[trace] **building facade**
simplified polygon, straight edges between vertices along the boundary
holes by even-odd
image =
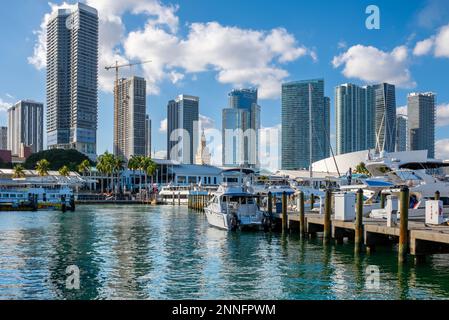
[[[408,95],[408,102],[407,107],[408,117],[409,147],[411,151],[416,150],[428,150],[428,158],[435,158],[435,122],[436,112],[435,108],[436,102],[436,98],[434,93],[428,92],[426,93],[412,93]]]
[[[222,164],[225,166],[234,166],[255,167],[259,167],[259,159],[258,155],[259,149],[260,110],[258,103],[258,94],[257,89],[238,89],[230,92],[228,96],[228,108],[223,109],[222,114],[222,144],[223,148],[222,157]]]
[[[187,95],[179,95],[176,99],[168,102],[167,111],[167,159],[178,161],[184,164],[194,164],[194,156],[197,149],[198,141],[199,100],[199,97]]]
[[[144,78],[134,76],[126,79],[120,79],[116,87],[116,92],[114,114],[114,154],[127,161],[134,155],[146,155],[146,104],[146,82]]]
[[[205,134],[203,129],[203,131],[201,137],[201,141],[196,154],[195,159],[195,164],[198,165],[210,165],[211,163],[211,153],[209,152],[209,148],[207,147],[207,143]]]
[[[145,115],[145,156],[150,157],[151,157],[152,144],[151,143],[152,136],[151,132],[152,128],[152,122],[149,116],[150,115]]]
[[[396,120],[396,146],[395,150],[396,152],[407,151],[408,149],[408,120],[407,116],[400,114],[398,114]]]
[[[42,103],[25,100],[24,101],[20,101],[8,109],[8,118],[7,149],[10,150],[13,156],[20,156],[24,147],[30,147],[32,153],[36,153],[43,150],[43,110],[44,108]]]
[[[310,160],[317,161],[328,157],[329,155],[330,136],[329,131],[329,113],[328,108],[330,103],[324,96],[324,79],[316,79],[314,80],[309,80],[290,82],[282,85],[282,147],[281,151],[282,155],[282,169],[289,170],[307,169],[311,165]],[[310,131],[313,133],[310,138]]]
[[[96,141],[98,98],[98,13],[95,9],[79,2],[73,9],[59,9],[51,16],[47,25],[47,77],[46,81],[47,99],[47,142],[48,148],[76,149],[92,159],[96,159]]]
[[[0,150],[7,150],[8,146],[8,139],[7,141],[8,133],[8,128],[3,126],[1,127],[0,128]]]
[[[375,129],[374,114],[374,104],[367,97],[367,88],[348,83],[340,85],[335,88],[336,131],[336,149],[337,154],[343,154],[363,150],[370,149],[375,147],[375,138],[374,133]]]
[[[375,130],[374,134],[375,140],[375,147],[377,152],[387,151],[388,152],[394,152],[396,144],[395,142],[396,138],[396,109],[395,86],[387,83],[380,84],[367,86],[367,93],[368,103],[373,103],[375,117],[374,121],[375,125]]]

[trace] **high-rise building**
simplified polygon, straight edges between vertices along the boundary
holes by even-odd
[[[407,151],[408,149],[407,145],[408,145],[408,132],[407,124],[408,120],[406,115],[398,114],[396,120],[396,146],[395,150],[396,152]]]
[[[408,116],[409,148],[411,150],[428,150],[428,158],[435,158],[435,120],[436,112],[435,107],[436,101],[435,94],[430,92],[425,93],[412,93],[408,95],[408,101],[407,110]]]
[[[7,150],[8,147],[7,146],[8,128],[4,126],[0,127],[0,150]]]
[[[43,150],[43,104],[37,102],[26,100],[18,102],[8,109],[8,130],[7,137],[8,135],[7,149],[10,150],[13,156],[20,156],[22,145],[26,147],[30,147],[33,154]]]
[[[151,142],[152,136],[151,134],[152,122],[148,114],[145,117],[145,156],[150,157],[151,157],[151,150],[152,146]]]
[[[97,87],[98,77],[98,17],[97,10],[79,2],[73,9],[58,9],[50,18],[47,25],[47,78],[46,82],[47,92],[47,142],[48,148],[76,149],[95,160],[96,155],[96,140],[98,97]]]
[[[282,86],[282,169],[288,170],[303,169],[309,168],[311,159],[313,162],[323,159],[329,156],[329,113],[327,107],[330,103],[324,96],[324,79],[316,79],[284,83]]]
[[[229,108],[222,109],[222,143],[223,147],[222,158],[222,162],[224,166],[235,166],[258,167],[259,163],[258,155],[259,145],[258,133],[260,126],[260,107],[257,102],[258,98],[258,94],[257,89],[239,89],[230,91],[228,98]]]
[[[140,77],[134,76],[126,79],[120,79],[116,88],[117,97],[115,98],[114,119],[114,154],[127,161],[134,155],[146,155],[146,122],[146,80]]]
[[[373,103],[375,117],[374,121],[375,125],[375,130],[374,134],[376,151],[380,152],[384,151],[389,152],[394,152],[396,143],[395,144],[396,136],[396,109],[395,86],[387,83],[383,83],[381,84],[367,86],[367,95],[368,103]]]
[[[176,99],[169,101],[167,108],[167,158],[170,160],[175,160],[185,164],[193,164],[194,160],[194,155],[197,149],[199,110],[199,97],[187,95],[179,95]]]
[[[340,85],[335,88],[336,129],[336,144],[337,154],[341,154],[370,149],[375,147],[374,130],[374,104],[367,99],[367,91],[366,87],[360,87],[354,84],[349,83]]]

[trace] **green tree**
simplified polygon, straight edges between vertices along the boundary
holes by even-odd
[[[145,182],[147,193],[148,194],[150,190],[149,190],[147,182],[147,177],[150,176],[151,176],[151,185],[153,185],[153,176],[157,168],[157,166],[155,162],[149,157],[145,157],[143,161],[144,161]]]
[[[49,161],[45,159],[40,159],[36,164],[35,169],[40,177],[43,177],[48,175],[49,167],[50,167],[50,163]]]
[[[24,178],[25,176],[25,171],[24,173],[25,168],[20,164],[18,164],[14,166],[13,173],[13,178]]]
[[[77,170],[80,174],[85,175],[88,171],[89,173],[90,169],[91,165],[89,160],[85,159],[78,165]]]
[[[68,177],[70,175],[70,171],[68,167],[69,166],[65,166],[61,167],[58,171],[60,175],[64,177]]]
[[[50,162],[49,170],[58,170],[65,165],[72,171],[76,171],[81,163],[86,160],[91,164],[93,164],[86,155],[83,154],[76,150],[72,149],[65,150],[63,149],[51,149],[30,155],[24,163],[24,167],[27,169],[34,169],[38,161],[45,159]]]
[[[114,156],[113,161],[113,171],[117,176],[117,188],[120,193],[121,189],[121,181],[120,177],[122,172],[124,168],[124,162],[122,158],[118,156]]]
[[[357,165],[354,172],[359,174],[363,174],[369,176],[371,176],[370,172],[368,171],[364,162],[361,162],[361,163]]]
[[[127,165],[128,169],[132,170],[133,174],[132,181],[133,188],[136,182],[135,171],[139,169],[140,163],[140,161],[139,156],[135,155],[133,155],[129,160]]]
[[[97,168],[99,172],[105,175],[106,175],[108,179],[110,176],[111,181],[110,182],[110,187],[112,190],[113,186],[113,179],[112,174],[113,176],[114,157],[113,155],[106,151],[105,153],[99,156],[97,164]],[[103,185],[102,187],[102,192],[103,190]],[[102,181],[103,183],[103,178]]]

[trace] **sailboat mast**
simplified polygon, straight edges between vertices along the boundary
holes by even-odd
[[[309,83],[309,174],[311,179],[313,177],[312,164],[312,158],[313,160],[312,153],[313,149],[312,148],[312,85],[313,84]]]

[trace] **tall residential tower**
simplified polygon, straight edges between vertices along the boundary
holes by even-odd
[[[96,156],[96,142],[98,95],[97,89],[98,73],[98,17],[97,10],[79,2],[71,9],[59,9],[51,16],[47,25],[47,142],[48,148],[76,149],[94,160]]]

